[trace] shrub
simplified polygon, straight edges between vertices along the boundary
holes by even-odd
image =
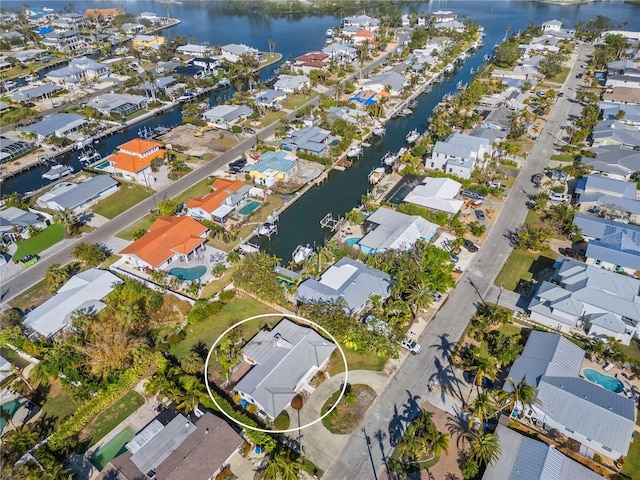
[[[229,301],[230,300],[234,298],[236,293],[234,289],[229,289],[231,290],[223,290],[223,291],[219,293],[218,297],[221,302]]]
[[[289,428],[290,426],[290,419],[288,413],[284,410],[275,418],[274,423],[274,428],[278,430],[285,430]]]
[[[168,344],[172,347],[174,347],[180,343],[180,342],[186,338],[186,331],[184,330],[180,330],[179,332],[173,333],[167,337]]]
[[[565,192],[565,187],[562,185],[558,185],[560,186],[554,186],[552,189],[553,192],[557,193],[562,194]]]
[[[603,459],[602,458],[599,454],[595,453],[594,453],[593,457],[593,461],[596,463],[601,464],[603,463]]]
[[[232,133],[237,134],[243,133],[242,132],[243,130],[241,126],[237,125],[233,125],[231,129]]]

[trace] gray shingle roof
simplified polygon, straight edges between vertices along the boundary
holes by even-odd
[[[637,188],[635,183],[628,182],[624,180],[619,180],[599,174],[593,175],[586,175],[579,179],[578,183],[575,190],[576,193],[583,193],[592,190],[603,193],[611,194],[619,196],[623,196],[627,198],[636,199],[636,192]]]
[[[254,336],[243,348],[243,355],[257,363],[245,374],[235,387],[237,391],[247,393],[260,404],[268,415],[274,418],[287,406],[296,394],[296,386],[313,367],[318,368],[327,361],[336,346],[309,327],[299,325],[287,319],[282,319],[271,331],[263,330]]]

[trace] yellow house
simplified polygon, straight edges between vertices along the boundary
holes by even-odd
[[[251,165],[244,168],[245,172],[249,174],[254,183],[270,186],[279,181],[286,181],[291,179],[297,171],[298,164],[294,157],[289,153],[282,151],[273,152],[269,151],[261,156],[259,161],[255,165]]]
[[[152,49],[156,50],[166,41],[165,37],[154,35],[148,35],[140,34],[132,39],[132,48],[136,50],[141,50]]]

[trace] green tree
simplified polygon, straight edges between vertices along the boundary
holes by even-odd
[[[433,292],[426,282],[421,280],[409,287],[407,296],[407,300],[412,309],[414,319],[417,317],[420,310],[427,310],[432,305],[433,299]]]
[[[284,290],[278,281],[274,269],[280,260],[275,257],[271,256],[263,252],[247,254],[237,265],[237,267],[233,274],[233,279],[234,283],[237,287],[255,295],[259,298],[266,301],[279,304],[284,302]]]
[[[57,263],[48,267],[45,274],[45,279],[49,285],[52,292],[57,292],[57,290],[69,280],[70,276],[70,270],[67,266],[63,266]]]
[[[520,56],[519,47],[519,42],[517,38],[512,37],[503,42],[495,49],[493,63],[500,68],[511,68],[515,65]]]
[[[525,223],[520,227],[516,233],[517,245],[519,249],[531,250],[538,251],[548,247],[547,242],[552,236],[552,232],[549,228],[543,227],[536,228]]]
[[[68,235],[72,235],[79,226],[79,221],[77,216],[70,209],[66,208],[63,210],[57,211],[54,217],[55,221],[60,224],[64,226]]]
[[[292,454],[283,447],[280,446],[276,451],[272,453],[271,458],[265,468],[258,473],[258,480],[298,480],[298,475],[301,468],[300,464],[292,458]]]
[[[178,395],[178,403],[177,408],[185,411],[185,413],[191,413],[202,400],[207,396],[203,382],[197,377],[190,375],[185,375],[180,378],[180,383],[181,389]]]
[[[486,421],[495,415],[498,410],[498,406],[494,398],[488,392],[480,392],[472,403],[465,408],[470,414],[468,426],[471,429],[476,419],[477,419],[483,429]]]
[[[537,394],[535,388],[526,382],[526,375],[516,384],[510,376],[508,380],[510,387],[510,391],[506,392],[506,397],[509,401],[510,413],[509,417],[511,418],[515,409],[521,404],[523,408],[530,407],[534,404],[541,404],[541,401],[537,398]]]
[[[486,465],[494,463],[499,458],[501,451],[498,436],[492,433],[485,433],[482,429],[479,431],[473,431],[468,434],[469,446],[469,456],[472,461]]]
[[[533,209],[537,211],[544,210],[547,208],[549,200],[549,194],[546,192],[540,192],[536,195],[534,204]]]
[[[99,245],[82,242],[75,246],[72,252],[72,257],[89,267],[96,267],[103,263],[109,256]]]
[[[178,212],[180,207],[180,203],[175,199],[166,199],[158,203],[158,211],[161,216],[171,216]]]

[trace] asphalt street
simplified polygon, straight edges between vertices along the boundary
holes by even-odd
[[[456,383],[460,382],[448,361],[448,354],[462,334],[512,250],[510,235],[523,223],[527,213],[527,200],[537,191],[530,180],[535,173],[542,172],[554,150],[554,141],[573,106],[570,100],[575,97],[575,91],[579,81],[574,77],[594,47],[583,45],[566,81],[560,90],[565,95],[557,100],[541,133],[534,145],[512,189],[508,195],[501,213],[481,249],[477,253],[462,277],[419,340],[423,347],[422,353],[415,356],[408,356],[383,394],[375,402],[339,456],[325,474],[325,478],[336,480],[359,480],[384,478],[385,459],[390,456],[407,423],[416,416],[419,407],[428,392],[427,386],[430,379],[437,380],[444,389],[456,390]]]

